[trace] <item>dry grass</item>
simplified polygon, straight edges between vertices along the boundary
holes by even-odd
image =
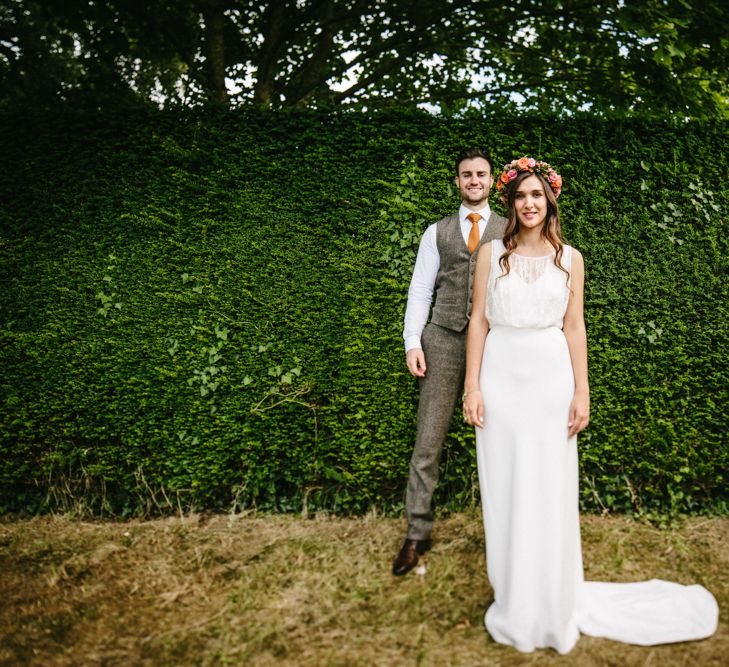
[[[546,649],[525,655],[490,641],[481,621],[491,596],[484,569],[483,535],[479,515],[458,515],[438,523],[435,547],[427,558],[427,574],[393,578],[389,566],[402,537],[403,522],[371,516],[357,519],[238,516],[199,516],[119,523],[81,523],[60,516],[0,522],[0,664],[58,666],[215,665],[378,666],[419,665],[610,665],[619,666],[726,665],[729,652],[729,552],[729,518],[690,518],[678,529],[664,531],[622,517],[583,517],[583,545],[588,578],[625,581],[655,577],[705,585],[717,596],[722,611],[719,632],[710,640],[649,648],[584,637],[566,658]]]

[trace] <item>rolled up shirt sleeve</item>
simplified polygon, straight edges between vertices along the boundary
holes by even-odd
[[[435,283],[440,264],[440,256],[437,248],[436,233],[436,224],[432,224],[426,230],[422,236],[408,293],[408,298],[404,322],[404,330],[403,335],[406,352],[412,349],[421,348],[421,335],[429,316]]]

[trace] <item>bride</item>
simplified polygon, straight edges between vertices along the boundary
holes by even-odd
[[[584,264],[582,254],[562,241],[557,202],[563,179],[550,165],[525,156],[505,166],[496,184],[508,209],[508,223],[503,240],[484,245],[478,257],[473,284],[473,305],[467,340],[467,361],[463,401],[464,418],[476,427],[477,457],[485,529],[488,574],[495,596],[485,615],[485,626],[495,640],[526,652],[549,646],[564,654],[572,649],[582,633],[637,644],[654,644],[705,638],[716,632],[719,608],[712,594],[699,585],[686,586],[658,580],[636,583],[584,582],[579,524],[577,435],[589,422],[589,396],[586,335],[583,313]]]

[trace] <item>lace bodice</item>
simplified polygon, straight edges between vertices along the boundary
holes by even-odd
[[[509,258],[510,270],[508,275],[501,277],[503,272],[499,264],[499,259],[505,251],[503,242],[495,239],[492,243],[491,263],[487,296],[486,313],[490,326],[506,326],[520,328],[534,328],[555,327],[562,328],[569,297],[569,287],[566,274],[554,265],[554,254],[541,257],[527,257],[512,253]],[[571,267],[571,246],[564,245],[560,264],[568,271]]]

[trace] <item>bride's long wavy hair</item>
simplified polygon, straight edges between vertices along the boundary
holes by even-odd
[[[508,220],[503,239],[505,251],[498,260],[503,273],[500,277],[506,276],[510,271],[509,257],[515,250],[517,246],[517,237],[520,227],[515,207],[516,194],[520,184],[528,177],[537,176],[541,181],[547,201],[547,213],[542,227],[540,236],[552,246],[555,252],[554,259],[555,266],[565,273],[569,282],[569,271],[563,267],[561,260],[563,253],[564,240],[561,233],[558,204],[552,189],[545,179],[540,175],[527,171],[523,171],[512,181],[505,188],[502,195],[502,202],[507,206],[508,214]]]

